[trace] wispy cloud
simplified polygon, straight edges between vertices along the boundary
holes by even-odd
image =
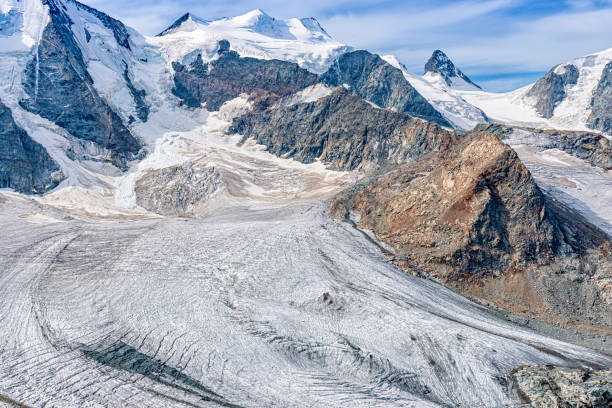
[[[129,2],[121,0],[80,0],[112,15],[147,35],[156,34],[186,11],[207,19],[241,14],[254,8],[260,8],[278,18],[312,16],[317,18],[331,35],[342,42],[382,54],[395,54],[412,72],[421,73],[425,62],[435,48],[443,49],[464,72],[478,80],[488,89],[500,91],[527,84],[558,63],[593,52],[612,47],[612,0],[432,0],[427,2],[398,0],[317,0],[305,2],[288,2],[284,0],[238,0],[230,2],[223,0],[136,0]]]

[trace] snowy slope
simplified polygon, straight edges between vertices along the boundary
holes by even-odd
[[[600,52],[572,60],[554,68],[555,73],[560,73],[569,65],[575,66],[579,73],[577,84],[565,86],[566,97],[557,105],[551,118],[547,119],[538,114],[535,105],[536,101],[534,97],[528,95],[534,84],[529,85],[514,91],[506,93],[491,93],[483,91],[456,91],[457,94],[470,103],[483,110],[490,119],[505,123],[542,128],[551,128],[567,130],[592,130],[587,127],[586,122],[591,110],[590,105],[594,90],[599,82],[605,65],[612,60],[612,48]]]
[[[452,86],[448,86],[444,79],[440,74],[434,73],[429,73],[423,76],[418,76],[408,72],[404,65],[399,62],[396,57],[390,55],[381,57],[388,63],[402,71],[406,80],[442,114],[445,118],[458,128],[465,130],[470,130],[479,123],[487,122],[487,118],[482,111],[466,101],[461,96],[457,94]],[[464,80],[458,77],[452,80],[462,81]],[[467,84],[473,89],[478,89],[472,85]]]
[[[334,57],[352,49],[332,39],[313,18],[301,19],[276,20],[260,10],[254,10],[243,15],[231,18],[224,18],[212,21],[206,21],[190,15],[186,15],[159,36],[148,39],[151,43],[162,48],[170,61],[177,61],[196,50],[203,50],[202,57],[210,60],[216,56],[217,41],[225,39],[230,42],[232,50],[237,51],[241,56],[265,59],[279,59],[297,63],[302,67],[318,74],[326,71]]]

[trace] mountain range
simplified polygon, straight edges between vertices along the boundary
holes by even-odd
[[[82,406],[86,401],[103,406],[205,406],[499,406],[555,400],[559,407],[579,399],[597,407],[610,403],[610,338],[612,323],[612,48],[557,65],[534,84],[506,93],[488,93],[461,71],[442,50],[434,50],[421,75],[411,74],[394,55],[380,55],[336,42],[314,18],[279,20],[257,9],[237,17],[208,20],[187,13],[156,36],[146,37],[104,13],[73,0],[0,0],[0,217],[8,235],[3,240],[0,315],[7,322],[0,343],[0,401],[17,406]],[[554,385],[565,370],[546,366],[564,366],[583,381],[566,394],[533,386],[544,370]],[[585,386],[587,371],[603,378]]]

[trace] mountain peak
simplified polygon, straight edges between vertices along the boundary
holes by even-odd
[[[158,36],[162,36],[170,32],[179,27],[185,22],[189,20],[192,20],[192,17],[190,13],[186,13],[179,18],[171,25],[167,28],[158,34],[156,35]]]
[[[425,65],[424,70],[425,74],[430,73],[437,73],[442,77],[448,86],[462,88],[470,88],[474,87],[481,89],[479,86],[472,81],[456,67],[449,57],[441,50],[435,50],[430,58]]]

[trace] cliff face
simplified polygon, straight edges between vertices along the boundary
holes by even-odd
[[[318,159],[335,169],[350,170],[359,169],[372,170],[390,163],[400,163],[433,150],[445,148],[454,140],[454,133],[446,130],[437,125],[413,118],[405,114],[377,108],[342,88],[338,88],[335,92],[314,102],[272,108],[262,112],[251,113],[235,119],[230,132],[252,137],[260,143],[266,146],[269,151],[279,156],[290,157],[305,163],[311,163]]]
[[[555,67],[533,85],[527,94],[528,97],[533,97],[537,98],[535,107],[539,114],[546,118],[551,118],[557,105],[566,98],[566,86],[576,84],[579,76],[579,72],[575,65],[567,64],[559,71],[559,67]]]
[[[452,127],[448,121],[422,96],[412,86],[404,77],[403,73],[383,60],[377,55],[362,50],[342,54],[332,67],[322,77],[323,82],[332,86],[347,86],[350,91],[363,98],[381,107],[403,113],[434,122],[443,126]]]
[[[11,188],[21,193],[34,194],[40,194],[55,187],[63,178],[59,167],[42,146],[30,138],[28,134],[14,122],[10,109],[0,102],[0,188]]]
[[[393,247],[397,264],[410,272],[432,276],[468,295],[489,302],[506,310],[584,330],[595,323],[604,332],[612,327],[612,299],[607,289],[611,274],[610,242],[605,234],[589,224],[575,213],[544,195],[514,151],[492,134],[485,132],[473,132],[462,137],[447,151],[435,152],[424,157],[417,163],[408,163],[347,193],[339,195],[332,204],[331,216],[347,217],[350,211],[360,214],[358,226],[373,231],[377,238]]]
[[[591,102],[592,111],[587,121],[589,127],[609,134],[612,133],[612,62],[610,62],[604,68],[600,82],[594,92],[593,98]]]
[[[203,102],[209,111],[217,111],[223,103],[245,93],[256,99],[259,108],[265,108],[282,97],[292,94],[318,82],[318,76],[300,67],[294,63],[277,60],[264,60],[252,58],[243,58],[233,51],[229,51],[229,43],[225,41],[219,41],[219,59],[204,64],[200,55],[187,67],[178,62],[172,63],[175,71],[173,93],[180,98],[188,107],[200,107]]]

